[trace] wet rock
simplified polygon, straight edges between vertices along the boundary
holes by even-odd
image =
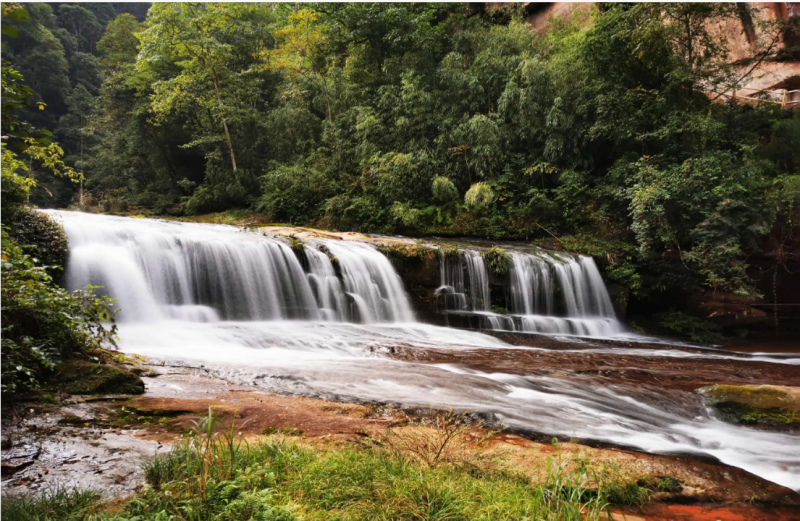
[[[4,451],[2,463],[0,465],[0,474],[4,479],[21,471],[34,464],[41,454],[41,448],[27,444],[8,450]]]
[[[700,393],[708,398],[712,406],[720,412],[723,419],[732,423],[776,425],[800,425],[800,387],[779,386],[771,385],[725,385],[719,384],[699,389]]]
[[[145,390],[144,384],[140,377],[131,372],[111,365],[95,364],[84,361],[69,361],[61,367],[57,376],[57,380],[59,387],[69,394],[143,394]]]

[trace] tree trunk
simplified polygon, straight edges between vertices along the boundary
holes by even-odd
[[[215,68],[211,66],[212,75],[217,99],[219,106],[219,111],[221,120],[230,154],[233,171],[236,172],[237,168],[234,150],[230,134],[222,106],[221,88],[218,76]]]

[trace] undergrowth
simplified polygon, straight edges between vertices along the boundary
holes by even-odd
[[[554,520],[605,520],[610,503],[641,504],[647,497],[647,490],[592,471],[584,461],[564,461],[558,452],[547,460],[547,478],[543,484],[535,484],[523,473],[463,459],[467,453],[456,449],[459,457],[454,458],[450,443],[462,443],[470,427],[458,417],[451,416],[433,425],[431,443],[411,441],[408,436],[392,439],[395,435],[360,446],[318,448],[291,442],[281,435],[251,445],[236,436],[235,427],[219,432],[211,415],[197,424],[193,435],[165,455],[150,460],[144,467],[147,484],[141,492],[123,504],[103,507],[91,493],[72,493],[82,500],[62,501],[54,506],[52,498],[4,499],[2,515],[4,521],[50,520],[36,512],[58,511],[58,519],[92,519],[108,521],[182,520],[232,520],[281,521],[337,519],[342,520],[502,520],[519,519]],[[440,459],[425,453],[430,450],[451,455]]]
[[[100,497],[96,492],[88,491],[61,489],[57,489],[35,496],[3,497],[2,506],[1,516],[3,520],[22,521],[75,521],[91,518],[93,511],[97,508]]]

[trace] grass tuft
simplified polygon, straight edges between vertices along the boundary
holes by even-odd
[[[93,491],[73,490],[60,488],[43,494],[24,496],[6,496],[2,498],[1,516],[4,521],[69,521],[86,519],[98,505],[100,498],[99,494]]]

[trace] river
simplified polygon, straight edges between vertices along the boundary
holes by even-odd
[[[448,311],[485,317],[485,328],[565,337],[630,339],[629,348],[605,347],[580,340],[562,345],[556,363],[549,347],[513,346],[489,334],[419,323],[392,263],[370,243],[317,238],[293,245],[281,238],[227,226],[170,222],[58,211],[48,212],[64,225],[71,250],[65,281],[71,289],[95,284],[118,301],[121,350],[167,361],[203,367],[227,379],[254,384],[271,391],[348,401],[388,403],[411,407],[468,410],[515,430],[614,444],[657,453],[684,453],[714,458],[790,488],[800,491],[800,436],[795,432],[777,432],[727,424],[717,419],[698,394],[685,388],[664,386],[644,378],[571,377],[551,366],[569,365],[571,358],[597,357],[617,369],[630,365],[657,366],[661,361],[690,360],[704,366],[727,365],[735,372],[755,363],[765,374],[775,370],[790,381],[799,374],[800,355],[734,354],[705,349],[636,348],[638,337],[617,320],[598,270],[590,258],[543,251],[512,251],[511,307],[506,314],[490,311],[482,257],[466,251],[459,254],[467,270],[454,269],[443,260],[440,293]],[[545,372],[537,360],[550,362]]]

